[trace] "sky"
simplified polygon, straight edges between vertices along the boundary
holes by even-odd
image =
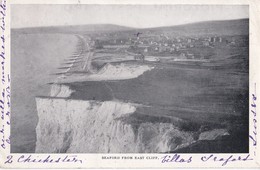
[[[50,26],[76,25],[97,24],[113,24],[137,28],[144,28],[179,25],[189,23],[216,20],[225,20],[245,18],[249,18],[249,11],[248,6],[244,5],[70,5],[26,5],[11,5],[11,27],[14,28],[33,27]]]

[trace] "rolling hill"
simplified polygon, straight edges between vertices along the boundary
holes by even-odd
[[[12,31],[19,33],[25,33],[23,34],[34,33],[69,33],[73,34],[77,33],[78,34],[82,33],[82,34],[90,32],[110,32],[121,31],[132,30],[133,28],[116,25],[110,24],[92,24],[90,25],[80,25],[62,26],[44,27],[38,27],[24,28],[12,29]]]
[[[144,30],[153,32],[154,33],[168,33],[182,35],[210,35],[214,34],[221,35],[248,35],[249,33],[249,19],[239,19],[237,20],[233,20],[213,21],[209,21],[193,23],[182,25],[165,27],[161,27],[148,29],[144,29]]]
[[[201,22],[193,23],[182,25],[162,27],[140,29],[110,24],[101,24],[85,25],[63,26],[44,27],[26,28],[12,29],[12,31],[20,33],[61,33],[82,34],[94,32],[100,32],[98,33],[107,32],[122,32],[120,33],[138,32],[136,31],[157,34],[169,34],[179,36],[192,36],[197,35],[195,36],[208,35],[249,35],[249,19],[239,19],[237,20],[210,21]]]

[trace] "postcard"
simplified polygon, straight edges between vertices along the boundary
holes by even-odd
[[[235,1],[213,0],[208,1],[198,0],[165,0],[159,1],[105,0],[2,0],[0,7],[0,30],[1,34],[0,45],[1,74],[0,103],[1,114],[0,129],[0,168],[115,168],[120,169],[155,168],[260,168],[259,130],[258,97],[260,53],[260,2],[256,0],[239,0]]]

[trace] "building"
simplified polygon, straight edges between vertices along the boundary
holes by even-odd
[[[214,36],[216,37],[211,37],[210,40],[210,42],[214,43],[219,42],[221,43],[222,41],[222,37],[220,37]]]
[[[194,59],[195,58],[194,54],[189,53],[188,52],[186,56],[188,60],[189,59]]]
[[[181,53],[178,58],[181,59],[187,59],[186,54],[185,53]]]
[[[203,41],[202,44],[203,42],[203,46],[209,46],[210,45],[209,41]]]
[[[174,52],[176,50],[174,48],[170,48],[170,52]]]

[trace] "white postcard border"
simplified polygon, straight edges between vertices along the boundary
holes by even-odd
[[[164,160],[161,158],[167,155],[174,156],[174,154],[10,154],[10,146],[8,143],[8,138],[10,135],[10,129],[7,122],[10,121],[10,117],[5,114],[9,111],[8,98],[8,88],[10,85],[9,79],[10,75],[10,11],[11,4],[167,4],[171,5],[178,4],[198,4],[209,5],[213,4],[217,5],[249,5],[250,21],[250,61],[250,92],[249,96],[250,100],[249,114],[250,126],[249,132],[252,136],[256,126],[257,133],[259,131],[260,123],[260,117],[258,112],[260,105],[258,97],[259,92],[260,80],[258,67],[260,62],[260,7],[260,1],[256,0],[210,0],[206,1],[202,0],[163,0],[159,1],[151,0],[140,1],[134,0],[122,0],[124,1],[111,0],[107,1],[103,0],[52,0],[2,0],[2,4],[6,1],[6,16],[1,19],[5,21],[5,31],[2,31],[1,35],[4,34],[5,40],[4,44],[5,48],[5,60],[0,62],[4,62],[4,70],[2,70],[1,80],[3,75],[5,83],[1,83],[1,94],[3,89],[5,89],[4,118],[0,123],[0,131],[4,124],[4,137],[0,132],[0,142],[3,138],[6,149],[0,148],[0,167],[5,168],[192,168],[255,168],[260,167],[260,149],[258,143],[255,147],[253,140],[249,139],[250,143],[250,150],[249,154],[211,154],[188,154],[178,154],[185,162],[161,162]],[[144,159],[121,159],[126,156],[139,157],[144,157]],[[120,157],[120,159],[102,159],[103,156],[109,156]],[[251,110],[256,108],[256,117],[251,112]],[[24,161],[30,156],[31,163]],[[260,141],[258,133],[255,140]],[[230,158],[230,160],[224,165],[224,161]],[[243,161],[243,159],[254,159],[247,161]],[[210,157],[212,157],[207,161],[203,161]],[[192,161],[188,163],[190,156]],[[251,106],[255,103],[256,107]],[[236,159],[236,161],[231,160]]]

